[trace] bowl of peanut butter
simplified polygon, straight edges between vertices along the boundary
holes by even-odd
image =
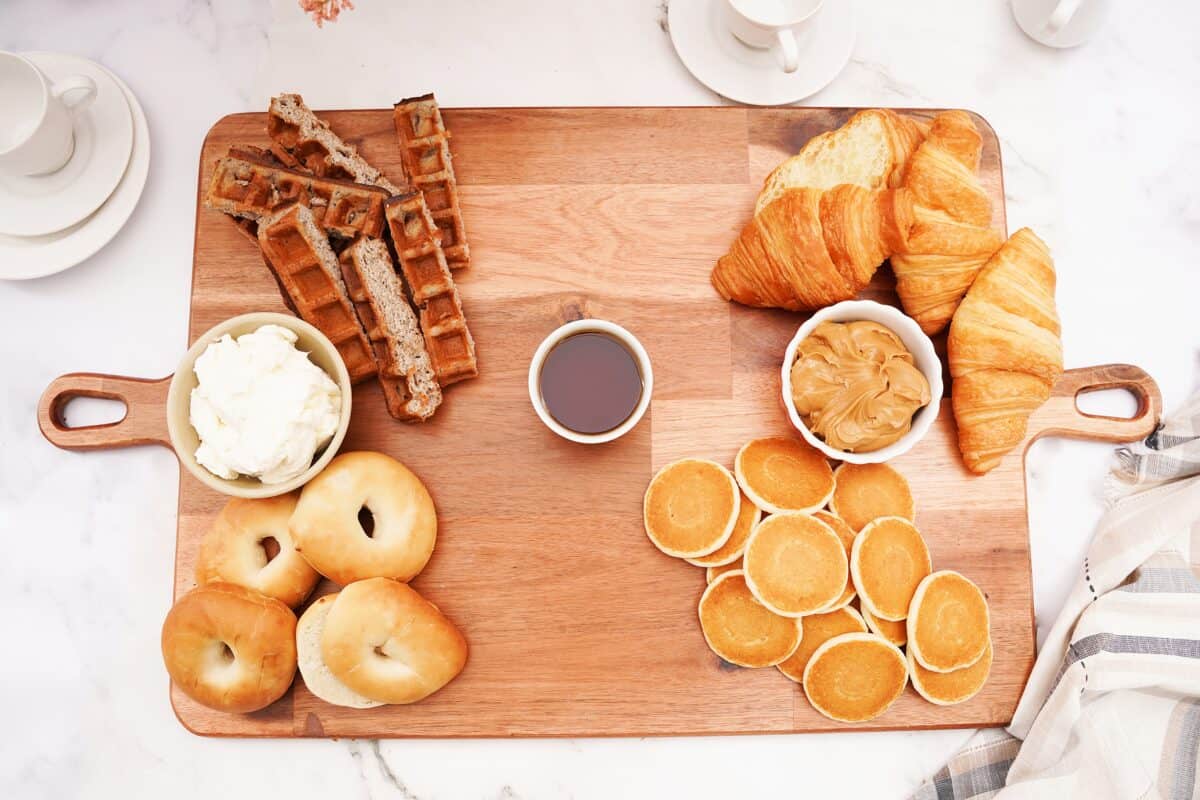
[[[782,370],[782,399],[790,420],[807,441],[833,459],[859,464],[885,462],[911,449],[930,428],[940,409],[943,390],[941,363],[928,336],[912,320],[896,308],[871,301],[846,301],[820,310],[801,326],[786,349]]]

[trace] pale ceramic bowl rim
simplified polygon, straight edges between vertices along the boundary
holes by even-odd
[[[615,323],[599,319],[584,319],[570,322],[558,327],[543,339],[532,357],[528,374],[528,389],[531,402],[538,416],[547,427],[562,438],[582,444],[597,444],[612,441],[622,436],[637,425],[650,405],[653,388],[653,373],[649,356],[639,340],[625,328]],[[539,378],[541,369],[547,355],[554,346],[569,336],[588,332],[606,333],[619,340],[633,355],[638,364],[643,383],[642,394],[633,412],[622,424],[611,430],[598,434],[584,434],[573,431],[556,421],[546,407],[540,391]]]
[[[858,300],[841,302],[820,310],[801,325],[786,348],[781,371],[782,399],[790,421],[807,442],[832,459],[856,464],[881,463],[902,455],[913,447],[928,432],[940,411],[943,394],[942,367],[931,340],[912,319],[895,307],[872,301]],[[795,408],[792,398],[790,371],[800,344],[822,321],[847,322],[860,320],[874,321],[894,331],[913,355],[917,366],[929,382],[931,398],[929,403],[915,414],[911,428],[905,436],[888,446],[871,452],[852,453],[833,448],[810,431]]]
[[[249,499],[266,498],[285,494],[305,484],[323,470],[337,452],[347,432],[351,413],[352,384],[343,360],[332,342],[314,326],[294,316],[271,312],[253,312],[228,319],[200,335],[180,361],[169,385],[166,408],[169,438],[181,464],[194,477],[209,488],[228,496]],[[310,359],[328,373],[340,389],[342,399],[339,425],[330,442],[305,472],[286,482],[266,485],[254,478],[240,476],[236,479],[225,479],[213,474],[197,462],[191,441],[198,439],[190,421],[190,394],[197,383],[193,364],[209,344],[229,333],[235,337],[271,323],[294,331],[298,336],[296,347],[310,354]],[[333,372],[318,362],[314,355],[333,366]]]

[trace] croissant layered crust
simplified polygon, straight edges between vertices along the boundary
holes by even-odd
[[[977,474],[987,472],[1024,439],[1030,415],[1047,400],[1063,369],[1061,330],[1054,299],[1056,276],[1047,246],[1027,227],[1014,234],[986,263],[953,317],[948,338],[949,367],[953,382],[952,404],[959,431],[959,442],[966,467]]]

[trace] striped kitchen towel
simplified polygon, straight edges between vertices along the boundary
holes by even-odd
[[[1109,482],[1112,505],[1100,523],[1062,611],[1046,638],[1008,731],[981,731],[940,771],[917,790],[915,800],[1118,798],[1200,798],[1200,509],[1200,398],[1199,394],[1142,443],[1119,449]]]

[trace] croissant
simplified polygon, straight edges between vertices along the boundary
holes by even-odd
[[[1051,390],[1063,369],[1061,331],[1054,300],[1056,274],[1046,245],[1028,228],[1020,229],[990,257],[953,316],[948,339],[949,368],[953,380],[952,402],[963,460],[970,471],[981,474],[993,469],[1003,457],[1024,439],[1029,416],[1049,398]]]
[[[944,328],[981,268],[1004,238],[989,227],[992,203],[976,177],[982,146],[980,135],[966,112],[954,111],[939,114],[931,124],[929,134],[910,160],[903,186],[912,194],[914,226],[890,261],[897,283],[897,292],[905,310],[927,334],[934,335]]]
[[[728,253],[719,259],[710,279],[723,298],[756,307],[777,307],[792,310],[811,310],[855,297],[902,238],[908,206],[896,202],[895,192],[844,184],[827,191],[810,188],[786,189],[744,227]]]

